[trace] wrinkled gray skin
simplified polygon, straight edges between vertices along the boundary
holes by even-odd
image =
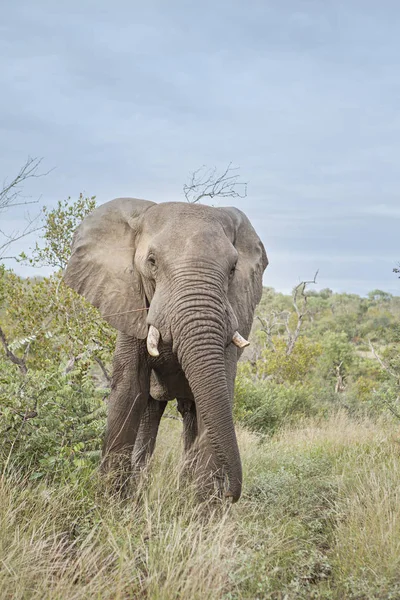
[[[119,331],[116,347],[106,435],[103,451],[103,466],[106,471],[116,464],[131,468],[143,464],[153,451],[160,419],[168,401],[177,399],[184,426],[184,449],[189,453],[196,448],[202,449],[200,462],[215,474],[218,482],[225,481],[226,495],[236,501],[241,495],[242,471],[232,414],[233,393],[237,361],[242,351],[230,341],[236,329],[245,339],[249,335],[255,308],[261,297],[263,272],[268,263],[264,247],[246,216],[236,208],[220,208],[188,203],[156,203],[130,198],[120,198],[102,205],[85,218],[74,234],[71,257],[64,276],[66,283],[98,308],[105,319]],[[150,356],[145,345],[149,325],[154,325],[160,333],[159,357]]]

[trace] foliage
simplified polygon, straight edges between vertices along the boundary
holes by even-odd
[[[105,425],[105,415],[104,390],[96,389],[92,378],[78,369],[65,375],[61,370],[52,370],[49,364],[42,370],[30,369],[24,377],[13,364],[3,360],[0,364],[0,436],[2,440],[1,455],[3,469],[12,466],[30,474],[31,480],[47,476],[51,473],[53,480],[58,476],[65,478],[72,467],[72,475],[75,467],[91,467],[99,462],[100,444]]]
[[[268,378],[280,383],[286,382],[290,384],[303,381],[308,374],[312,371],[322,351],[321,345],[317,342],[311,341],[304,337],[298,339],[291,354],[288,355],[286,349],[286,342],[283,338],[273,337],[274,347],[272,348],[268,346],[261,351],[260,358],[253,363],[251,371],[256,378],[263,379]]]
[[[333,379],[338,375],[336,374],[339,367],[346,376],[349,372],[351,367],[356,359],[356,357],[354,345],[349,342],[346,332],[337,333],[335,332],[329,332],[324,336],[323,351],[319,362],[320,374],[328,379]]]
[[[274,430],[285,422],[301,415],[324,413],[341,405],[353,415],[365,413],[376,414],[389,411],[393,416],[400,415],[400,342],[400,298],[376,289],[365,298],[350,294],[336,294],[329,290],[307,292],[307,311],[303,319],[300,334],[291,353],[288,353],[286,322],[291,329],[298,323],[298,312],[291,302],[291,298],[275,291],[271,288],[265,288],[251,337],[252,346],[239,366],[236,388],[235,412],[237,420],[248,424],[251,417],[252,427],[264,432]],[[277,322],[274,316],[286,314],[284,325],[275,328],[275,334],[271,336],[265,326]],[[371,352],[371,342],[377,347],[381,360]],[[308,399],[306,404],[299,399],[304,397]]]
[[[0,271],[0,313],[6,338],[12,342],[11,346],[18,356],[25,355],[28,367],[38,369],[49,368],[52,362],[56,369],[63,363],[65,368],[69,363],[79,360],[88,370],[95,359],[103,364],[109,365],[115,343],[116,333],[101,317],[98,311],[62,282],[62,270],[55,271],[50,277],[42,278],[22,279],[11,270],[7,270],[3,267]],[[84,198],[81,194],[76,202],[71,203],[70,199],[58,203],[57,208],[50,210],[44,209],[45,218],[42,245],[36,244],[32,257],[28,259],[25,254],[21,258],[33,265],[45,264],[60,268],[65,266],[70,252],[69,247],[76,224],[95,207],[95,198]]]
[[[115,340],[115,332],[102,319],[97,311],[81,297],[63,283],[61,273],[56,273],[49,278],[31,279],[22,279],[10,271],[4,269],[0,270],[0,293],[3,297],[3,312],[4,330],[8,339],[12,340],[11,346],[19,356],[25,353],[29,367],[41,369],[52,362],[57,366],[79,356],[81,361],[89,359],[92,353],[106,361],[110,360]],[[87,362],[88,369],[91,363]]]
[[[313,397],[314,390],[309,386],[297,382],[283,385],[270,381],[261,381],[247,378],[239,375],[236,382],[234,410],[235,417],[250,429],[265,433],[273,433],[286,424],[297,420],[302,417],[312,416],[324,411],[321,402]]]
[[[66,200],[58,202],[57,207],[51,210],[46,207],[43,208],[44,226],[44,231],[42,237],[44,241],[44,247],[37,242],[30,258],[25,253],[21,253],[20,258],[24,261],[33,266],[50,266],[57,269],[65,269],[70,255],[70,249],[73,235],[75,230],[78,225],[87,214],[94,210],[96,205],[95,196],[88,198],[80,194],[78,200],[72,202],[70,197]]]
[[[105,405],[103,400],[109,377],[110,363],[115,341],[115,331],[102,320],[97,310],[64,284],[60,270],[45,278],[23,279],[10,270],[0,266],[0,332],[3,340],[0,349],[0,425],[3,459],[8,466],[14,462],[24,470],[30,467],[32,478],[60,472],[65,476],[65,467],[98,463],[104,426]],[[75,226],[94,206],[94,198],[85,198],[81,195],[75,203],[60,201],[56,209],[44,212],[45,216],[42,245],[37,244],[29,263],[36,265],[40,263],[63,267],[68,257],[70,240]]]

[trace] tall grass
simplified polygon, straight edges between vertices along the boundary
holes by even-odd
[[[400,432],[392,422],[355,421],[340,412],[326,420],[306,420],[279,432],[272,438],[260,438],[245,430],[239,432],[245,477],[244,496],[238,504],[226,507],[214,501],[198,503],[193,485],[183,478],[180,466],[179,423],[169,419],[163,421],[155,459],[132,498],[124,501],[110,494],[95,472],[84,471],[72,479],[66,475],[64,483],[29,481],[29,473],[19,471],[11,464],[0,480],[0,599],[167,599],[200,599],[383,598],[400,598]]]

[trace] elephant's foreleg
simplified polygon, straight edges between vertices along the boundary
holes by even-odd
[[[149,373],[146,350],[144,341],[119,333],[114,358],[111,392],[108,404],[108,411],[106,435],[103,447],[103,453],[102,470],[116,472],[126,480],[126,476],[131,473],[131,458],[141,418],[146,405],[149,394]]]
[[[152,456],[155,446],[159,425],[163,414],[167,405],[167,401],[159,401],[149,396],[147,405],[142,416],[138,433],[136,439],[135,446],[133,452],[133,467],[135,471],[141,469]]]

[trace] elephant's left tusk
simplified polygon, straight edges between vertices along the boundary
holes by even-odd
[[[238,347],[240,348],[244,348],[250,345],[250,342],[248,341],[244,338],[236,331],[235,331],[232,338],[232,342]]]
[[[157,357],[159,356],[158,345],[160,338],[160,333],[157,329],[157,328],[152,325],[150,325],[147,338],[147,349],[149,353],[152,357]]]

